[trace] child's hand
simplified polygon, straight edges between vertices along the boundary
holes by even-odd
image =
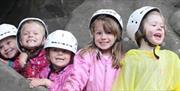
[[[49,87],[52,83],[53,82],[48,79],[45,79],[35,78],[27,78],[31,81],[30,82],[29,84],[30,88],[34,88],[40,86],[42,86]]]
[[[22,68],[23,66],[24,68],[25,63],[26,64],[28,56],[27,53],[23,52],[22,52],[19,57],[19,62]]]

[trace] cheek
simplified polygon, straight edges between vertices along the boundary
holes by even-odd
[[[148,38],[152,38],[153,36],[153,32],[149,31],[150,32],[146,32],[146,37]]]
[[[16,41],[12,41],[11,43],[12,47],[16,48],[17,44],[16,45]]]
[[[26,38],[27,36],[28,35],[21,34],[20,37],[22,39]]]
[[[27,39],[26,38],[22,36],[19,41],[22,42],[23,42]]]
[[[56,56],[56,53],[52,51],[51,50],[48,54],[49,58],[53,58],[54,56],[55,54]]]
[[[71,60],[71,55],[68,55],[67,58],[69,60]]]
[[[96,44],[98,42],[98,38],[99,37],[95,36],[93,38],[94,43]]]
[[[97,35],[95,35],[93,36],[94,40],[96,40],[100,37]]]

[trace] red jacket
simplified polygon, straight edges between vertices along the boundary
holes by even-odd
[[[37,78],[38,76],[38,75],[44,67],[48,66],[48,62],[45,55],[46,55],[46,54],[45,50],[42,50],[37,56],[28,60],[25,66],[26,67],[21,68],[23,67],[20,66],[19,59],[15,60],[15,63],[13,64],[13,68],[18,72],[24,76],[26,78]]]

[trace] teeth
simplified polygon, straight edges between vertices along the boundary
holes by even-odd
[[[14,49],[10,48],[6,51],[9,52]]]
[[[161,37],[161,34],[154,34],[155,37]]]
[[[32,40],[28,40],[28,42],[35,42]]]
[[[61,58],[56,58],[56,60],[64,60]]]

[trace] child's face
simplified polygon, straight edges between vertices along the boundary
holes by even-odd
[[[93,34],[96,46],[102,50],[102,51],[106,51],[110,49],[113,45],[116,39],[116,38],[112,32],[111,30],[106,30],[105,32],[103,25],[103,21],[100,20],[96,22],[94,29],[95,30],[94,34]]]
[[[29,49],[33,49],[42,45],[43,45],[43,44],[45,40],[44,38],[45,32],[44,27],[39,24],[35,22],[30,22],[32,23],[28,23],[24,24],[21,30],[21,38],[20,42],[21,40],[21,45]]]
[[[144,29],[146,32],[146,36],[149,41],[153,44],[158,45],[162,44],[163,41],[165,36],[165,28],[164,21],[162,17],[159,13],[155,14],[152,14],[147,17],[144,23]]]
[[[14,57],[15,57],[18,52],[17,46],[16,43],[16,38],[14,37],[8,37],[0,41],[0,52],[3,57],[10,59]]]
[[[49,56],[51,63],[57,67],[61,68],[64,67],[70,63],[71,59],[72,52],[70,52],[70,51],[58,48],[50,48],[49,52]]]

